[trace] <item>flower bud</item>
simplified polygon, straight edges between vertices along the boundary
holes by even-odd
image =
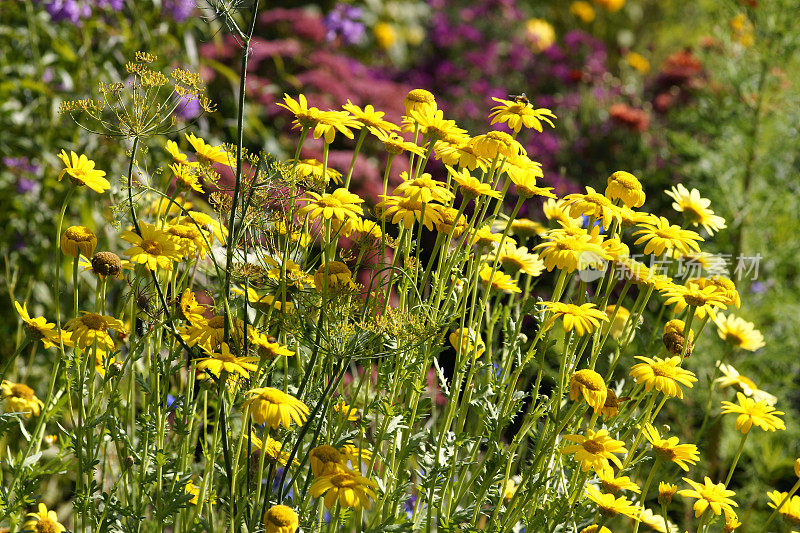
[[[658,500],[661,505],[668,505],[671,503],[673,495],[677,492],[677,486],[673,484],[662,482],[660,482],[658,489]]]
[[[91,259],[92,271],[96,274],[103,276],[112,276],[117,277],[120,273],[122,268],[122,264],[119,256],[111,252],[97,252]]]

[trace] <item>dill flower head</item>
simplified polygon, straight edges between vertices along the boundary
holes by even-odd
[[[419,222],[430,230],[433,230],[434,225],[441,221],[440,209],[443,207],[438,204],[430,203],[425,203],[417,199],[395,196],[385,196],[383,201],[379,202],[376,206],[383,218],[389,221],[393,224],[400,224],[402,227],[410,230],[413,226],[415,222]]]
[[[231,156],[220,146],[213,146],[206,143],[204,139],[197,137],[192,133],[185,133],[187,139],[192,146],[199,161],[203,162],[209,165],[213,163],[219,163],[227,166],[231,166],[230,160]]]
[[[601,515],[608,517],[612,517],[619,514],[633,518],[637,518],[641,510],[639,506],[634,504],[624,496],[616,497],[612,494],[602,493],[595,485],[588,485],[586,489],[586,494],[590,500],[596,504]]]
[[[629,208],[640,207],[645,203],[645,194],[639,181],[633,174],[625,171],[616,171],[607,179],[607,187],[605,191],[605,196],[611,200],[621,200],[624,205]]]
[[[589,369],[577,370],[570,378],[569,383],[569,393],[571,401],[576,401],[581,394],[585,401],[597,412],[601,410],[605,405],[608,390],[602,376],[593,370]]]
[[[140,226],[141,236],[133,231],[126,230],[121,233],[121,238],[134,245],[124,252],[130,258],[133,263],[143,264],[150,270],[155,271],[160,268],[164,270],[173,270],[173,262],[180,262],[183,257],[178,245],[167,232],[158,228],[154,225],[142,222]]]
[[[756,401],[762,401],[768,405],[773,407],[777,402],[777,398],[773,395],[765,391],[759,389],[757,385],[748,377],[740,374],[733,366],[719,362],[719,368],[723,375],[719,378],[715,378],[714,382],[719,384],[720,388],[725,388],[731,386],[736,386],[741,389],[745,395],[752,398]]]
[[[693,465],[699,460],[699,455],[696,444],[679,444],[679,437],[670,437],[666,439],[662,439],[655,427],[650,424],[646,424],[644,433],[651,445],[656,455],[665,461],[672,462],[679,466],[683,470],[688,472],[689,469],[686,463]]]
[[[620,222],[620,217],[616,208],[611,201],[605,196],[595,191],[594,188],[587,186],[585,194],[571,194],[566,196],[565,200],[569,201],[570,217],[579,217],[582,215],[591,216],[602,222],[603,228],[608,229],[614,219]]]
[[[352,508],[356,510],[363,508],[369,508],[371,504],[370,499],[375,500],[376,496],[373,490],[377,485],[372,481],[352,471],[347,470],[336,473],[326,474],[315,480],[310,489],[311,495],[316,498],[325,495],[324,500],[325,507],[332,509],[337,502],[343,508]]]
[[[411,180],[408,173],[404,171],[400,175],[402,183],[396,187],[393,193],[396,196],[403,196],[410,199],[424,203],[434,201],[442,203],[446,203],[455,196],[448,190],[445,183],[435,180],[427,173],[422,173],[420,177]]]
[[[507,100],[494,97],[491,99],[500,104],[492,108],[489,117],[492,119],[490,125],[497,123],[507,123],[508,127],[517,133],[524,127],[530,129],[532,128],[539,132],[543,131],[542,123],[547,123],[550,127],[554,127],[552,120],[557,118],[550,109],[544,108],[534,108],[533,104],[526,97],[522,98],[518,97],[511,100]]]
[[[735,495],[735,492],[726,489],[724,483],[714,484],[708,476],[705,476],[703,485],[687,478],[681,478],[693,488],[691,489],[684,489],[677,492],[682,497],[697,499],[693,507],[695,513],[695,517],[699,518],[705,511],[710,506],[714,514],[719,516],[723,510],[732,511],[732,507],[736,507],[739,505],[729,497]]]
[[[90,262],[92,272],[99,276],[111,276],[120,279],[122,278],[122,271],[123,265],[121,260],[118,255],[112,252],[102,251],[103,252],[98,252],[92,256]]]
[[[602,489],[612,494],[616,494],[622,490],[627,490],[638,494],[641,493],[640,487],[627,476],[614,477],[613,472],[602,470],[597,473]]]
[[[299,211],[299,216],[302,217],[308,215],[310,219],[320,219],[329,220],[334,219],[340,222],[346,222],[351,218],[358,217],[363,215],[363,209],[359,204],[365,202],[358,195],[351,193],[344,188],[338,188],[332,193],[318,194],[314,192],[308,192],[309,196],[305,199],[306,203]]]
[[[673,497],[677,490],[677,485],[668,483],[663,481],[659,482],[658,489],[658,500],[659,504],[664,505],[669,505],[671,502]]]
[[[363,109],[352,103],[349,98],[346,104],[342,105],[343,110],[352,115],[353,119],[359,122],[364,126],[379,129],[388,132],[399,129],[399,126],[384,119],[385,112],[378,111],[370,104],[366,105]]]
[[[765,402],[746,397],[743,393],[737,391],[737,397],[738,405],[727,401],[722,401],[722,414],[738,414],[737,418],[735,422],[735,429],[740,431],[744,434],[748,433],[752,427],[754,425],[766,431],[786,430],[784,422],[778,417],[785,412],[776,410]]]
[[[574,459],[581,462],[581,469],[585,472],[592,468],[597,472],[602,470],[613,471],[610,465],[609,460],[616,464],[618,468],[622,468],[622,464],[616,454],[626,454],[627,450],[623,442],[611,438],[607,430],[603,429],[596,431],[587,428],[586,435],[564,435],[563,439],[577,444],[567,445],[561,450],[561,454],[574,454]]]
[[[750,351],[756,351],[765,346],[764,340],[763,336],[759,330],[755,329],[754,324],[732,314],[727,316],[722,313],[717,313],[714,323],[718,326],[718,336],[732,345]]]
[[[315,476],[321,476],[327,474],[333,474],[346,470],[345,460],[339,450],[331,446],[322,444],[314,448],[310,452],[310,465],[312,472]]]
[[[596,308],[595,304],[591,303],[587,303],[580,305],[558,302],[543,302],[544,307],[553,314],[544,327],[546,329],[552,326],[556,319],[562,318],[564,330],[568,332],[574,329],[579,336],[593,332],[595,328],[600,326],[600,321],[608,322],[608,316],[602,311]]]
[[[98,350],[105,352],[110,352],[114,350],[114,343],[107,330],[114,330],[121,334],[127,331],[123,323],[119,320],[111,316],[87,312],[83,311],[81,316],[72,319],[66,323],[65,329],[71,333],[71,339],[76,345],[82,349],[90,348],[96,344]]]
[[[58,347],[62,340],[65,346],[72,346],[71,337],[69,333],[61,331],[61,340],[54,324],[50,323],[43,317],[32,318],[28,313],[26,302],[22,306],[15,300],[15,308],[25,324],[26,333],[29,339],[33,341],[41,340],[45,348]]]
[[[263,519],[264,527],[264,533],[295,533],[299,527],[299,518],[296,512],[290,507],[283,505],[273,505],[264,515]]]
[[[33,415],[38,416],[45,405],[37,398],[33,389],[22,383],[15,383],[8,380],[3,380],[0,384],[0,399],[6,400],[6,412],[13,413],[22,413],[27,419]]]
[[[78,186],[86,186],[98,193],[102,193],[106,191],[110,188],[110,182],[103,177],[106,175],[105,171],[95,169],[95,162],[89,159],[83,153],[79,156],[72,150],[69,156],[63,149],[58,156],[66,166],[59,174],[58,179],[61,180],[65,174],[69,175],[72,183]]]
[[[248,398],[244,403],[244,407],[249,410],[256,424],[265,424],[275,429],[281,425],[289,430],[292,421],[299,425],[304,424],[309,414],[309,409],[304,403],[296,398],[277,389],[269,387],[253,389],[247,392]]]
[[[469,328],[461,328],[450,333],[448,338],[450,343],[459,354],[473,354],[475,358],[480,357],[485,351],[486,346],[480,334]]]
[[[312,158],[299,160],[294,167],[298,177],[312,180],[318,182],[323,182],[323,177],[325,186],[330,180],[337,184],[342,183],[342,173],[330,167],[325,168],[322,162]],[[323,176],[323,169],[326,171]]]
[[[781,492],[776,490],[766,493],[769,500],[768,506],[774,509],[778,509],[779,514],[786,520],[793,524],[800,525],[800,496],[794,495],[790,498],[788,492]]]
[[[688,190],[684,185],[679,184],[664,192],[674,200],[672,207],[677,211],[683,213],[685,219],[695,227],[701,226],[711,235],[718,231],[727,227],[724,218],[717,215],[709,208],[710,200],[701,197],[697,189]]]
[[[172,159],[174,164],[179,165],[183,165],[187,166],[194,167],[198,166],[198,163],[189,161],[187,155],[181,152],[176,142],[171,140],[168,140],[164,149],[168,152]]]
[[[493,268],[488,265],[484,264],[479,272],[479,276],[483,283],[488,286],[493,290],[502,291],[508,293],[520,293],[522,292],[515,281],[510,276],[499,271],[493,271]]]
[[[640,230],[633,233],[634,236],[641,235],[633,244],[638,245],[645,243],[644,254],[662,255],[665,250],[677,249],[684,254],[689,254],[692,250],[700,252],[698,242],[705,240],[693,231],[683,229],[679,226],[670,224],[666,218],[651,216],[648,220],[639,223]]]
[[[177,164],[172,164],[168,166],[172,171],[177,183],[187,189],[193,190],[199,193],[205,193],[198,179],[198,176],[193,167],[187,165]]]
[[[477,156],[492,160],[501,156],[508,159],[515,159],[519,154],[526,155],[526,152],[522,145],[506,132],[500,131],[491,131],[485,134],[473,137],[470,143],[473,147]]]
[[[97,238],[89,229],[84,226],[70,226],[62,236],[60,242],[61,249],[64,254],[77,258],[81,255],[91,257],[97,244]]]
[[[467,169],[462,169],[458,171],[448,166],[448,170],[453,180],[458,186],[458,193],[459,191],[467,202],[480,196],[487,196],[498,199],[502,197],[502,193],[493,189],[491,185],[480,180],[472,176]]]
[[[680,367],[681,359],[679,355],[664,359],[657,357],[650,358],[641,356],[635,357],[643,362],[633,366],[630,373],[637,383],[643,383],[647,392],[655,389],[670,397],[683,398],[683,392],[680,385],[684,385],[691,388],[697,380],[693,372]]]
[[[28,519],[23,525],[22,530],[40,533],[59,533],[67,531],[65,526],[59,522],[56,512],[48,509],[44,503],[38,503],[38,512],[28,514]]]
[[[406,96],[404,99],[404,105],[407,115],[411,115],[411,111],[421,111],[427,109],[431,109],[436,110],[437,106],[434,95],[429,91],[422,89],[412,89]]]
[[[224,342],[220,344],[219,352],[210,352],[209,357],[198,359],[196,368],[218,379],[225,373],[231,376],[238,375],[247,380],[250,376],[250,372],[255,372],[259,366],[253,363],[258,362],[258,358],[248,356],[242,357],[238,357],[231,353],[228,344]]]

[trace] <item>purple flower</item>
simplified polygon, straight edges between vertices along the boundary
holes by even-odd
[[[196,118],[200,115],[202,110],[198,100],[196,97],[191,97],[185,95],[181,96],[181,101],[176,110],[179,117],[185,121],[190,121]]]
[[[162,9],[168,10],[175,21],[180,23],[186,21],[191,15],[196,5],[194,0],[165,0]]]
[[[363,23],[360,19],[362,14],[361,8],[356,7],[344,4],[339,4],[324,18],[324,22],[326,29],[326,38],[329,42],[334,41],[340,36],[343,42],[349,45],[356,44],[362,40],[365,34],[365,28]]]
[[[38,189],[38,182],[25,178],[20,177],[18,180],[16,185],[17,193],[22,195],[34,192]]]

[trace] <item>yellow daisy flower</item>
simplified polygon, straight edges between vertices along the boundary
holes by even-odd
[[[6,400],[6,412],[11,413],[21,413],[28,419],[32,415],[39,416],[41,410],[44,406],[43,402],[37,398],[33,389],[22,383],[15,383],[8,380],[3,380],[0,384],[0,400]]]
[[[581,223],[580,218],[575,218],[570,215],[570,202],[563,198],[561,199],[547,199],[543,204],[542,210],[545,216],[548,220],[560,222],[563,227],[568,227],[575,226],[579,227]]]
[[[302,159],[297,162],[295,166],[295,171],[300,178],[310,179],[316,181],[322,181],[324,164],[316,159]],[[336,184],[342,183],[342,173],[328,166],[325,170],[325,184],[332,180]]]
[[[498,270],[493,272],[493,268],[484,264],[479,272],[479,276],[483,283],[488,286],[493,290],[502,291],[506,293],[520,293],[522,292],[514,280],[514,279]]]
[[[478,179],[470,175],[468,169],[462,169],[458,171],[448,166],[448,170],[453,180],[458,186],[458,193],[459,191],[467,202],[480,196],[487,196],[498,199],[502,197],[502,193],[493,189],[490,184],[484,183]]]
[[[420,134],[432,141],[436,141],[451,138],[458,138],[466,134],[466,130],[459,128],[453,120],[444,119],[442,110],[439,110],[433,107],[424,107],[419,110],[411,110],[407,117],[403,117],[404,131],[413,131],[417,127]]]
[[[88,349],[96,344],[98,350],[105,352],[110,352],[114,350],[114,343],[107,330],[114,330],[120,333],[126,333],[127,331],[124,324],[120,320],[108,315],[104,315],[82,311],[82,315],[72,319],[66,323],[65,329],[71,333],[71,339],[80,349]]]
[[[494,262],[495,257],[499,255],[499,259],[503,269],[513,274],[520,272],[528,275],[537,276],[541,274],[544,269],[544,263],[541,259],[538,254],[530,253],[527,247],[517,247],[513,244],[509,244],[504,246],[500,252],[495,251],[487,255],[487,260]]]
[[[200,230],[194,225],[177,224],[179,225],[169,225],[161,229],[172,237],[179,250],[182,257],[189,258],[193,258],[197,257],[204,258],[207,251],[210,251],[206,243],[206,239]]]
[[[762,401],[770,406],[774,406],[777,402],[777,398],[773,395],[765,391],[759,389],[757,385],[749,378],[740,374],[733,366],[719,362],[719,368],[723,376],[715,379],[715,383],[719,384],[720,388],[725,388],[731,386],[738,386],[746,396],[751,397],[757,402]]]
[[[613,220],[621,221],[616,208],[609,199],[605,196],[597,192],[591,187],[587,186],[585,194],[571,194],[566,196],[565,200],[569,201],[570,216],[576,218],[582,215],[592,216],[602,223],[604,229],[608,229]]]
[[[569,272],[599,265],[605,260],[610,260],[611,257],[598,240],[587,234],[575,236],[562,234],[555,230],[550,230],[546,236],[547,240],[533,248],[538,251],[539,255],[548,271],[552,271],[555,268]]]
[[[682,497],[697,499],[693,507],[695,513],[695,517],[699,518],[705,511],[710,506],[714,514],[719,516],[723,510],[732,511],[732,507],[737,507],[738,505],[735,501],[729,498],[736,492],[726,489],[724,483],[714,484],[708,476],[706,476],[702,485],[687,478],[681,478],[693,488],[691,489],[684,489],[677,492]]]
[[[295,533],[299,527],[299,518],[296,512],[290,507],[283,505],[273,505],[264,515],[263,519],[264,527],[264,533]]]
[[[180,317],[184,320],[192,324],[200,324],[205,322],[204,314],[207,310],[206,307],[198,303],[193,292],[187,287],[182,294],[178,304],[178,309],[180,313]]]
[[[58,156],[66,167],[59,173],[58,180],[60,181],[65,174],[69,175],[72,182],[78,186],[86,186],[98,193],[102,193],[106,191],[110,188],[110,182],[102,176],[106,175],[105,171],[95,169],[95,162],[88,159],[83,153],[79,156],[72,150],[69,156],[63,149]]]
[[[259,366],[254,362],[258,362],[258,358],[249,356],[242,357],[238,357],[231,353],[228,344],[223,342],[220,346],[219,353],[215,352],[210,352],[208,357],[196,360],[197,363],[196,368],[219,379],[224,372],[231,376],[238,375],[245,379],[250,378],[250,372],[255,372]]]
[[[169,167],[173,173],[177,183],[188,189],[194,190],[199,193],[205,193],[198,179],[198,176],[191,166],[183,164],[171,164]]]
[[[696,444],[679,444],[679,437],[670,437],[666,439],[662,439],[655,427],[650,424],[646,424],[644,433],[651,445],[656,455],[666,461],[674,463],[687,472],[689,471],[687,464],[695,465],[699,459],[699,455]]]
[[[677,491],[677,485],[668,483],[663,481],[659,482],[658,491],[658,500],[659,504],[664,505],[669,505],[671,502],[674,495]]]
[[[625,171],[615,171],[607,180],[607,187],[605,191],[605,196],[612,201],[617,200],[621,200],[624,205],[629,208],[640,207],[645,203],[645,194],[639,181],[633,174]]]
[[[83,255],[91,257],[97,244],[97,238],[89,229],[84,226],[70,226],[62,236],[60,242],[60,248],[64,254],[76,258]]]
[[[586,494],[588,498],[596,504],[601,515],[608,517],[619,515],[627,516],[633,518],[637,518],[641,511],[640,507],[629,500],[624,496],[616,497],[612,494],[606,494],[601,492],[598,488],[593,485],[588,485],[586,489]]]
[[[415,222],[420,222],[431,231],[435,224],[441,221],[441,217],[440,212],[441,206],[437,204],[427,203],[411,198],[392,196],[385,196],[383,201],[379,202],[376,206],[382,217],[393,224],[399,224],[407,229],[411,229]]]
[[[358,510],[371,507],[370,499],[375,500],[376,496],[373,490],[377,485],[370,480],[354,472],[346,471],[324,475],[315,480],[310,489],[312,497],[318,498],[324,494],[324,505],[331,510],[337,502],[343,508],[351,508]]]
[[[22,306],[15,300],[14,302],[15,308],[25,324],[26,333],[32,341],[41,340],[45,348],[57,347],[60,345],[59,334],[55,331],[56,325],[48,322],[44,317],[31,318],[27,310],[27,304],[24,302]],[[69,332],[62,331],[61,338],[65,346],[73,346]]]
[[[752,427],[754,425],[766,431],[786,430],[784,422],[778,417],[785,412],[776,410],[763,401],[757,401],[752,398],[748,398],[742,392],[737,392],[737,397],[738,405],[727,401],[722,402],[722,414],[738,414],[735,424],[735,429],[740,431],[744,434],[748,433]]]
[[[543,327],[547,330],[558,318],[562,317],[564,330],[568,332],[574,329],[579,336],[583,336],[586,333],[592,333],[596,327],[599,327],[601,321],[608,322],[608,317],[604,312],[596,308],[595,304],[589,303],[578,305],[568,303],[556,302],[542,302],[546,309],[554,314]]]
[[[776,490],[766,493],[769,500],[768,506],[774,509],[778,509],[778,512],[783,518],[793,524],[800,524],[800,496],[794,495],[788,499],[788,492],[781,492]]]
[[[610,465],[609,460],[616,464],[618,468],[622,468],[622,464],[616,454],[625,454],[629,452],[625,447],[624,442],[612,439],[604,428],[596,432],[589,428],[585,435],[564,435],[563,439],[577,444],[566,445],[561,451],[562,454],[574,454],[574,459],[581,462],[581,469],[585,472],[593,468],[597,473],[602,470],[613,471]]]
[[[435,224],[437,232],[448,235],[452,232],[452,237],[457,238],[461,236],[468,226],[466,218],[463,214],[459,214],[459,210],[452,208],[446,207],[439,210],[440,220]]]
[[[329,144],[333,142],[337,132],[338,132],[350,139],[354,139],[354,135],[350,129],[359,129],[363,126],[348,113],[343,111],[325,111],[318,114],[317,121],[313,128],[312,134],[315,139],[323,138],[325,143]]]
[[[333,407],[334,412],[339,413],[346,420],[351,422],[355,422],[359,420],[359,414],[356,408],[352,407],[342,400],[339,400]]]
[[[349,98],[346,104],[342,105],[343,110],[352,115],[354,119],[361,123],[364,126],[381,130],[388,132],[395,130],[400,130],[398,126],[384,119],[385,112],[376,111],[371,104],[366,105],[363,109],[352,103]]]
[[[490,161],[496,158],[501,157],[512,160],[521,155],[528,155],[520,143],[507,133],[502,131],[491,131],[485,134],[473,137],[470,142],[477,156],[482,157]]]
[[[369,130],[384,146],[385,151],[392,155],[397,155],[406,152],[422,157],[425,153],[425,148],[414,143],[407,141],[399,135],[393,132],[387,132],[383,130],[370,127]]]
[[[187,139],[192,146],[198,159],[208,164],[215,163],[223,164],[227,166],[231,166],[231,160],[232,154],[228,154],[221,146],[214,146],[207,144],[204,139],[197,137],[192,133],[185,134]]]
[[[407,115],[410,115],[412,111],[418,111],[431,108],[435,110],[437,107],[434,96],[432,93],[424,89],[411,89],[404,99],[404,105]]]
[[[427,203],[433,201],[445,204],[449,202],[454,196],[447,188],[446,184],[433,179],[431,175],[427,173],[422,173],[420,177],[411,180],[408,173],[404,171],[400,175],[403,182],[394,189],[393,195],[398,196],[402,196],[418,202]]]
[[[492,100],[500,104],[492,108],[489,117],[491,119],[490,125],[497,123],[507,123],[509,128],[518,133],[524,127],[530,129],[534,129],[539,132],[543,131],[542,123],[546,123],[551,127],[555,127],[551,119],[557,118],[550,109],[544,108],[534,108],[533,104],[529,102],[527,98],[516,98],[512,100],[508,100],[492,97]]]
[[[168,270],[173,270],[173,262],[180,262],[183,256],[178,245],[167,232],[158,228],[154,225],[141,222],[140,226],[141,236],[133,231],[126,230],[121,233],[121,238],[133,245],[123,253],[131,258],[132,263],[144,264],[150,270],[155,271],[159,269]]]
[[[683,392],[680,385],[685,385],[690,389],[697,380],[693,372],[680,367],[681,357],[677,356],[663,359],[658,357],[649,358],[641,356],[634,357],[644,362],[633,366],[630,373],[637,383],[644,383],[646,392],[655,389],[670,397],[683,398]]]
[[[317,107],[308,107],[307,99],[303,94],[299,94],[297,101],[285,93],[284,95],[284,103],[278,103],[277,105],[286,109],[295,115],[295,119],[293,122],[295,128],[309,128],[315,126],[321,112]]]
[[[614,477],[613,471],[602,470],[597,473],[602,489],[610,493],[615,494],[623,490],[631,491],[638,494],[641,493],[640,487],[627,476]]]
[[[701,197],[697,189],[688,190],[685,186],[679,184],[664,192],[674,200],[672,206],[677,212],[682,212],[688,222],[696,227],[701,226],[711,235],[718,231],[727,227],[724,218],[714,214],[709,207],[711,201]]]
[[[288,430],[293,420],[295,424],[302,425],[307,420],[309,413],[308,407],[300,400],[278,389],[268,387],[252,389],[246,393],[250,396],[244,403],[244,408],[249,410],[256,424],[265,424],[276,430],[281,424]]]
[[[470,328],[461,328],[450,333],[448,338],[450,343],[459,354],[474,354],[475,359],[479,357],[485,352],[485,343],[481,336]]]
[[[754,324],[732,314],[727,316],[718,312],[714,321],[717,326],[719,337],[733,345],[749,351],[756,351],[765,346],[763,335],[754,326]]]
[[[695,284],[690,283],[686,285],[677,285],[671,283],[660,290],[667,298],[665,305],[670,305],[675,304],[675,312],[679,313],[689,306],[695,306],[695,317],[704,318],[707,314],[714,320],[717,308],[726,309],[725,299],[725,295],[714,286],[709,286],[702,288]]]
[[[478,168],[484,171],[488,168],[488,161],[478,155],[474,146],[470,142],[471,138],[465,137],[464,142],[452,143],[440,140],[435,143],[434,150],[435,156],[440,159],[446,165],[456,167],[460,170],[468,170],[473,171]]]
[[[299,210],[299,216],[303,217],[307,215],[312,219],[316,219],[321,218],[327,220],[335,219],[340,222],[345,223],[351,218],[363,215],[363,209],[359,204],[365,202],[358,195],[351,193],[344,188],[337,188],[333,193],[321,195],[313,192],[308,192],[309,196],[305,199],[306,205]]]
[[[569,383],[569,394],[572,401],[578,400],[579,395],[582,395],[587,404],[591,406],[595,412],[602,410],[606,402],[608,391],[604,380],[602,376],[593,370],[589,369],[577,370],[570,378]]]
[[[170,155],[173,161],[177,165],[181,165],[193,167],[199,166],[197,162],[189,162],[187,156],[181,152],[176,142],[171,140],[168,140],[165,147],[166,150]]]
[[[56,512],[48,509],[44,503],[38,503],[38,512],[28,514],[29,519],[23,524],[22,530],[40,533],[59,533],[67,531],[65,526],[59,522]]]
[[[674,248],[685,254],[689,254],[692,250],[700,252],[698,242],[705,240],[692,230],[685,230],[676,225],[671,225],[665,217],[659,217],[651,216],[648,221],[639,223],[640,230],[633,233],[634,236],[641,235],[633,244],[637,245],[645,243],[644,254],[650,254],[661,255],[666,250]]]
[[[323,444],[316,447],[311,450],[309,455],[310,459],[310,465],[312,472],[315,476],[320,476],[328,474],[333,474],[347,470],[344,458],[338,449],[328,445]]]
[[[582,22],[587,24],[593,22],[596,15],[594,9],[590,3],[586,1],[580,0],[573,2],[570,6],[570,13],[579,18]]]

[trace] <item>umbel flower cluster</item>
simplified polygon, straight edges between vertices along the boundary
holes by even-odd
[[[292,533],[302,531],[661,531],[732,531],[741,526],[736,493],[728,488],[749,433],[786,429],[774,398],[722,360],[701,384],[690,355],[710,322],[733,352],[759,349],[764,341],[753,325],[734,315],[741,302],[732,280],[719,275],[678,279],[678,262],[689,259],[711,268],[704,238],[726,226],[697,191],[680,186],[669,192],[683,224],[642,211],[646,198],[639,178],[623,170],[562,199],[539,183],[541,168],[516,137],[554,126],[555,114],[520,98],[496,99],[489,118],[511,130],[471,135],[439,109],[432,94],[419,88],[407,94],[402,124],[393,124],[371,106],[324,110],[310,106],[303,94],[283,99],[300,139],[293,159],[279,161],[232,146],[217,146],[191,133],[159,141],[144,128],[128,130],[134,141],[126,178],[115,182],[90,155],[63,150],[60,177],[70,177],[58,237],[59,254],[71,262],[70,306],[58,306],[54,317],[32,316],[32,302],[15,303],[28,336],[3,370],[4,419],[19,419],[3,476],[2,512],[12,531],[205,530]],[[740,445],[724,479],[705,477],[698,447],[709,418],[720,415],[726,431],[741,433]],[[387,153],[381,197],[363,199],[349,190],[353,168],[364,143],[380,143]],[[80,225],[70,207],[73,194],[90,195],[101,206],[116,192],[122,229],[116,235]],[[707,418],[686,443],[670,433],[668,412],[700,389]],[[70,480],[72,513],[60,517],[39,500],[40,487],[53,478]],[[21,352],[42,347],[51,373],[48,384],[23,383]],[[790,493],[770,492],[763,500],[789,523],[800,523],[797,484]],[[329,146],[353,139],[353,161],[348,169],[328,167]],[[323,161],[299,158],[303,143],[322,143]],[[403,160],[402,183],[389,190],[392,163]],[[231,192],[218,177],[226,166],[236,175]],[[674,496],[694,507],[688,523]],[[56,296],[68,282],[57,268]],[[431,165],[435,159],[446,169],[437,180]]]

